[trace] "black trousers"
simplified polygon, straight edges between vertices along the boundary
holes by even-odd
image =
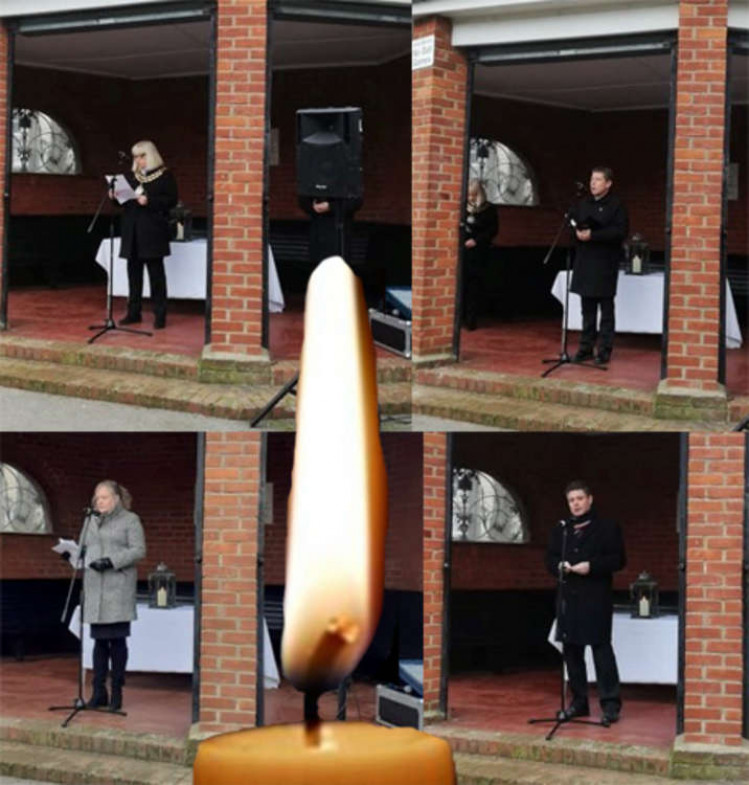
[[[488,248],[477,246],[471,249],[464,249],[462,305],[462,320],[465,325],[475,327],[477,319],[484,312],[484,297],[486,270],[488,265]]]
[[[610,642],[591,645],[595,668],[599,700],[603,711],[619,711],[621,707],[620,684],[616,660],[613,648]],[[588,688],[587,675],[584,656],[585,645],[564,643],[564,658],[567,669],[574,704],[588,703]]]
[[[590,297],[582,296],[582,330],[579,347],[581,351],[592,352],[598,341],[598,350],[611,353],[613,346],[615,327],[615,316],[614,297]],[[597,325],[597,317],[599,306],[601,315],[600,324],[600,334]]]
[[[139,317],[141,314],[142,303],[143,273],[143,268],[147,266],[151,291],[151,298],[154,315],[157,320],[162,320],[166,318],[167,295],[166,279],[163,258],[142,258],[136,254],[129,257],[127,265],[129,292],[128,301],[128,316]]]
[[[93,654],[93,684],[94,692],[101,692],[104,688],[111,659],[111,685],[113,689],[121,689],[124,684],[128,651],[126,638],[104,638],[95,640]]]

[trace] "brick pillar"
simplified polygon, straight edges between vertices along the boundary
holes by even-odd
[[[724,157],[727,37],[727,0],[680,0],[672,221],[671,264],[667,358],[667,378],[661,382],[661,392],[678,397],[688,395],[712,401],[719,409],[724,408],[725,392],[718,382],[720,267]]]
[[[684,743],[742,745],[742,694],[743,687],[742,656],[742,563],[743,543],[745,436],[741,433],[691,433],[689,438],[688,483],[687,564]]]
[[[211,342],[204,352],[206,359],[267,359],[261,344],[262,300],[263,181],[266,113],[266,62],[267,0],[218,0],[215,127],[215,146]]]
[[[261,434],[257,432],[206,433],[201,624],[200,661],[200,731],[214,732],[255,725],[256,698],[257,618],[256,610],[257,592],[256,584],[259,503],[261,482]]]
[[[423,696],[425,714],[433,718],[441,718],[439,700],[442,669],[448,665],[442,662],[442,639],[449,632],[442,629],[443,603],[443,567],[445,556],[446,491],[448,482],[447,449],[447,436],[443,433],[423,433],[424,464],[423,473],[424,501],[423,522],[423,603],[424,628],[423,635],[424,691]]]
[[[6,129],[8,120],[8,114],[11,109],[8,102],[10,92],[9,75],[7,66],[9,39],[9,34],[4,24],[0,20],[0,130],[0,180],[0,263],[5,249],[5,209],[9,202],[10,183],[5,181],[6,151]],[[3,272],[0,264],[0,291],[3,284],[2,278]],[[0,330],[6,329],[7,325],[0,322]],[[10,156],[10,151],[6,153]]]
[[[461,194],[464,160],[467,65],[464,56],[450,46],[451,24],[441,17],[414,22],[413,38],[435,35],[435,59],[432,67],[415,70],[412,77],[412,201],[413,357],[415,362],[454,359],[452,346],[455,310],[456,276],[459,254],[459,223],[461,219]]]

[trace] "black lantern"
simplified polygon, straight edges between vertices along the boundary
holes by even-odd
[[[186,208],[182,201],[179,201],[175,207],[170,212],[170,223],[172,227],[172,240],[178,242],[190,242],[192,239],[192,214],[190,210]]]
[[[633,275],[641,275],[650,273],[650,249],[649,245],[641,234],[635,232],[630,239],[628,245],[627,253],[626,272]]]
[[[659,602],[658,583],[645,571],[638,576],[637,580],[630,584],[630,594],[632,606],[632,618],[652,618],[659,615]]]
[[[168,568],[165,563],[160,562],[155,571],[149,575],[149,607],[153,608],[166,609],[176,606],[176,574]]]

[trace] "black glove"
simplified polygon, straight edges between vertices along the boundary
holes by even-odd
[[[70,560],[70,553],[66,551],[60,554],[60,558],[69,562]]]
[[[113,569],[114,565],[109,558],[101,558],[94,561],[90,564],[90,568],[98,572],[102,572],[109,569]]]

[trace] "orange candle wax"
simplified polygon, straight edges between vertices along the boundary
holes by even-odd
[[[445,741],[410,728],[386,728],[361,722],[323,722],[318,724],[278,725],[216,736],[201,743],[194,767],[194,785],[452,785],[456,782],[449,744]]]

